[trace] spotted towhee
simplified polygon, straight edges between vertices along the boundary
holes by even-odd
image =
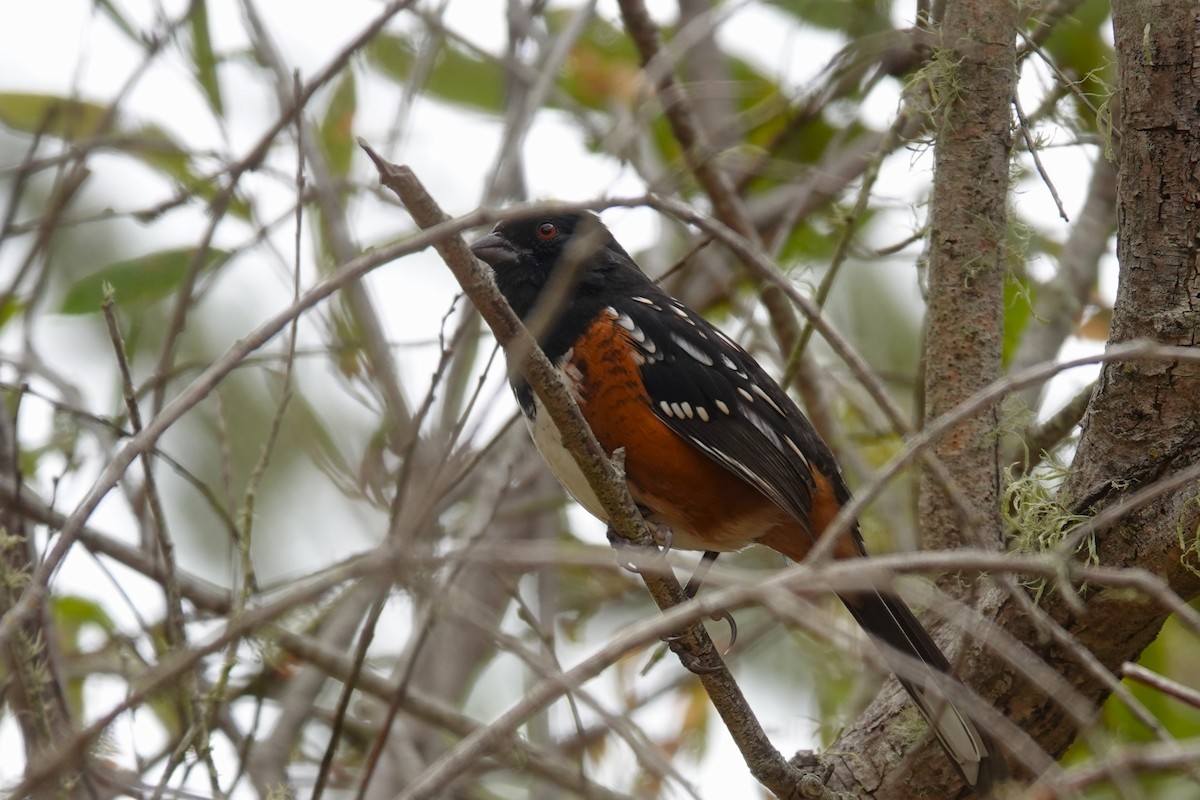
[[[850,496],[834,457],[803,413],[745,349],[650,280],[593,214],[537,216],[506,221],[470,246],[476,256],[491,266],[500,289],[516,313],[532,326],[546,355],[559,369],[600,444],[610,453],[622,447],[629,490],[648,520],[668,527],[673,547],[714,552],[733,551],[757,542],[800,562]],[[968,784],[984,790],[1004,767],[994,743],[948,701],[917,682],[900,679]],[[861,626],[888,649],[919,660],[941,674],[950,672],[946,658],[904,602],[886,589],[842,593],[841,598]],[[580,504],[603,521],[607,515],[526,381],[514,373],[512,385],[537,447],[559,480]],[[840,559],[866,555],[857,527],[834,548]]]

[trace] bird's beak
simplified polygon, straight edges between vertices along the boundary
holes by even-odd
[[[469,245],[470,250],[478,258],[494,268],[516,262],[519,258],[519,253],[506,238],[497,233],[490,233],[475,241]]]

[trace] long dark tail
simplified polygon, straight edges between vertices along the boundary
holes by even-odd
[[[993,740],[935,689],[896,675],[899,681],[912,698],[940,743],[968,784],[981,796],[986,795],[994,784],[1003,778],[1007,771],[1004,761]],[[881,649],[885,659],[895,660],[894,652],[915,658],[937,672],[950,675],[950,665],[944,655],[906,604],[894,595],[878,592],[865,592],[844,595],[842,600],[863,629],[884,645]]]

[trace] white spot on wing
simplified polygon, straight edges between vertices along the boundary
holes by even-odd
[[[698,362],[706,366],[713,366],[713,359],[689,341],[684,337],[672,333],[670,335],[673,342],[682,350]]]
[[[707,422],[709,421],[710,417],[707,409],[702,406],[698,406],[694,409],[696,414],[702,421]]]
[[[681,408],[685,417],[689,419],[693,418],[693,410],[690,404],[686,402],[680,403],[680,408]]]
[[[716,333],[719,338],[726,344],[735,349],[739,349],[738,345],[725,334],[725,333],[718,329],[716,329]]]
[[[729,416],[731,412],[730,409],[726,403],[719,399],[714,401],[717,408],[724,414]]]
[[[653,343],[649,341],[645,333],[637,324],[630,315],[619,312],[614,306],[609,306],[605,309],[611,316],[614,322],[620,327],[628,332],[631,339],[642,345],[644,350],[648,353],[652,354],[656,352],[657,348]]]
[[[673,304],[670,308],[676,315],[694,327],[696,326],[696,323],[687,309],[678,304]]]
[[[748,379],[748,375],[739,368],[738,364],[722,353],[721,357],[723,365],[735,373],[739,377],[743,379]]]
[[[751,384],[752,391],[764,400],[779,414],[786,417],[786,413],[774,402],[758,384]]]
[[[774,446],[778,449],[780,445],[778,432],[759,414],[754,410],[748,407],[743,406],[741,409],[744,415],[765,438]]]
[[[668,417],[673,417],[673,412],[671,406],[671,404],[666,401],[660,401],[659,406],[663,413]]]
[[[811,471],[811,466],[809,463],[807,458],[794,441],[788,436],[784,435],[783,438],[786,443],[790,448]]]
[[[739,386],[737,390],[748,402],[752,403],[754,402],[754,398],[752,394],[743,388]]]

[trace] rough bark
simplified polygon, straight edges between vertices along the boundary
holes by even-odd
[[[1170,0],[1149,4],[1136,0],[1115,0],[1113,14],[1119,68],[1118,245],[1121,278],[1109,344],[1145,337],[1164,344],[1196,347],[1200,280],[1200,115],[1200,8],[1191,0]],[[1123,502],[1133,493],[1200,462],[1200,374],[1193,363],[1144,362],[1107,364],[1095,391],[1069,479],[1062,491],[1067,511],[1094,516]],[[1036,606],[1044,616],[1030,614],[1027,605],[1010,596],[994,595],[984,613],[1021,642],[1095,708],[1111,691],[1104,675],[1137,656],[1157,635],[1168,614],[1160,603],[1136,592],[1080,588],[1080,607],[1053,591]],[[1159,576],[1184,600],[1200,593],[1195,554],[1200,526],[1200,505],[1194,481],[1129,511],[1094,536],[1096,559],[1106,566],[1139,568]],[[831,786],[874,797],[958,797],[962,790],[952,775],[935,761],[937,746],[925,746],[909,756],[908,769],[896,769],[896,734],[888,732],[889,718],[902,713],[896,692],[883,694],[837,746],[857,756],[838,763]],[[989,652],[975,648],[960,666],[958,675],[1057,759],[1078,735],[1080,726],[1064,710],[1061,696],[1048,696],[1019,671]],[[1060,644],[1052,644],[1051,625],[1058,625]],[[1080,655],[1084,649],[1095,658],[1090,668]]]
[[[1118,154],[1118,253],[1120,277],[1109,344],[1143,338],[1170,345],[1196,347],[1200,305],[1200,217],[1195,212],[1200,186],[1200,10],[1192,0],[1172,0],[1151,4],[1130,0],[1113,2],[1114,35],[1118,55],[1120,127]],[[1108,364],[1104,367],[1089,409],[1070,478],[1064,489],[1076,512],[1094,515],[1124,501],[1130,494],[1200,461],[1200,370],[1193,364],[1164,361]],[[1194,483],[1124,517],[1120,524],[1097,535],[1097,549],[1102,563],[1141,567],[1167,580],[1176,593],[1188,600],[1200,591],[1193,550],[1200,520]],[[1072,633],[1110,669],[1136,657],[1156,637],[1166,614],[1156,604],[1102,595],[1088,598],[1087,615],[1076,619],[1059,608],[1056,615],[1071,622]],[[1040,741],[1053,755],[1061,755],[1077,732],[1051,712],[1039,717]],[[1100,702],[1108,693],[1080,676],[1080,690]]]
[[[1010,0],[971,0],[947,5],[938,49],[931,63],[940,108],[935,112],[938,123],[928,259],[924,408],[927,421],[950,410],[996,379],[1001,373],[1002,316],[1010,152],[1012,145],[1011,100],[1015,87],[1015,33],[1019,10]],[[969,525],[930,474],[921,482],[920,511],[923,538],[930,549],[950,548],[965,542],[999,542],[999,479],[996,428],[997,407],[991,407],[963,422],[933,450],[963,488],[974,518]]]
[[[1114,29],[1119,56],[1121,127],[1118,200],[1120,280],[1109,343],[1145,338],[1168,344],[1195,346],[1200,322],[1200,214],[1200,116],[1200,6],[1186,0],[1148,4],[1118,0],[1113,3]],[[1114,478],[1130,482],[1127,492],[1191,461],[1200,428],[1200,392],[1196,391],[1198,375],[1194,364],[1144,363],[1110,363],[1103,371],[1085,423],[1071,489],[1083,503],[1100,506],[1112,501]]]

